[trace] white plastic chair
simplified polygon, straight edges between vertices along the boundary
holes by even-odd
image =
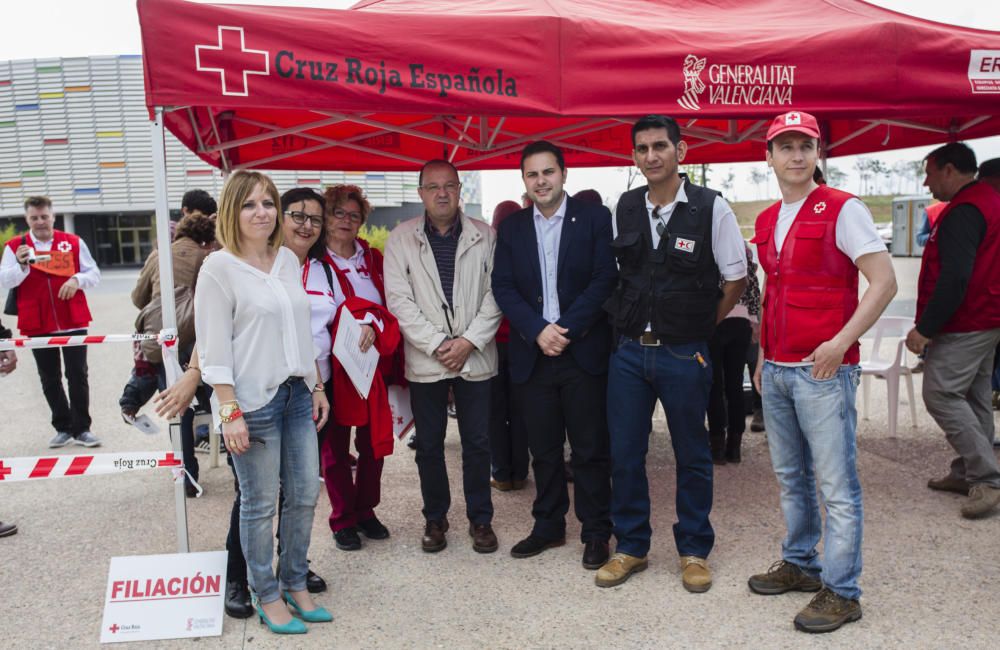
[[[873,376],[887,381],[888,418],[889,436],[895,436],[897,428],[899,393],[899,381],[901,376],[905,377],[910,407],[911,426],[916,427],[916,409],[911,369],[907,364],[907,351],[905,347],[905,336],[913,326],[913,318],[897,317],[881,317],[866,335],[872,334],[874,338],[870,356],[861,361],[863,402],[863,418],[868,419],[870,395],[869,377]],[[898,339],[893,357],[883,356],[882,343],[887,338]]]

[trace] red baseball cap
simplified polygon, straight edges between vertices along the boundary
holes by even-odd
[[[799,132],[818,139],[820,138],[818,123],[815,117],[808,113],[797,111],[791,111],[775,117],[767,131],[766,140],[770,141],[778,135],[786,132],[793,131]]]

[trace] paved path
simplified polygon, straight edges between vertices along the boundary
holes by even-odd
[[[617,647],[817,647],[996,648],[996,599],[1000,585],[1000,515],[972,523],[959,517],[960,497],[933,493],[925,488],[926,479],[944,473],[951,455],[942,435],[919,404],[917,428],[911,428],[904,405],[897,437],[886,435],[884,386],[874,382],[872,420],[860,423],[859,463],[865,495],[864,619],[832,635],[811,638],[794,631],[790,620],[810,595],[754,596],[747,591],[746,578],[778,557],[783,525],[764,435],[747,433],[743,464],[718,468],[713,519],[718,538],[711,560],[716,583],[709,593],[695,596],[682,590],[670,528],[673,521],[674,463],[662,416],[655,423],[648,468],[652,486],[654,535],[649,569],[618,588],[598,589],[580,565],[579,523],[569,520],[570,544],[525,561],[509,558],[509,548],[528,531],[533,484],[522,492],[494,494],[500,552],[486,556],[473,553],[463,525],[458,436],[453,423],[446,443],[454,497],[448,548],[435,556],[418,550],[422,528],[417,474],[411,451],[401,446],[386,463],[380,516],[392,531],[391,540],[367,543],[361,552],[347,553],[336,550],[325,521],[330,506],[321,494],[310,553],[313,567],[332,587],[318,599],[337,616],[333,625],[313,625],[309,634],[289,641],[273,636],[256,622],[226,619],[223,637],[199,640],[199,648],[342,647],[432,648]],[[0,485],[0,519],[18,522],[20,534],[0,541],[0,646],[12,648],[73,648],[97,646],[108,563],[112,556],[175,552],[173,487],[162,471]],[[132,361],[127,347],[92,347],[90,366],[95,431],[104,441],[103,451],[166,450],[165,435],[146,436],[121,423],[116,402]],[[0,456],[48,455],[48,417],[31,355],[22,353],[17,373],[0,381],[4,417],[0,427]],[[205,497],[188,501],[192,550],[223,549],[231,497],[231,477],[226,466],[211,471],[202,455]],[[126,297],[135,273],[114,272],[92,297],[95,333],[126,333],[135,315]],[[894,313],[912,303],[917,260],[895,260],[902,287]],[[151,646],[190,647],[191,641],[171,641]],[[59,454],[80,454],[79,447],[55,451]]]

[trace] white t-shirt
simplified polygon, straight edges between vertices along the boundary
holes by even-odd
[[[850,198],[843,206],[837,221],[835,234],[837,248],[855,262],[863,255],[875,252],[886,252],[886,247],[875,227],[872,216],[866,205],[860,199]],[[781,203],[774,234],[776,248],[779,254],[785,238],[795,218],[808,196],[792,204]]]
[[[266,406],[275,395],[279,386],[291,377],[303,377],[310,390],[317,381],[315,361],[318,355],[312,336],[310,303],[303,287],[298,259],[289,249],[281,247],[269,273],[265,273],[226,251],[217,251],[207,257],[200,271],[195,299],[195,322],[200,366],[204,382],[211,385],[233,385],[241,410],[251,412]],[[212,398],[214,425],[219,427],[217,391]]]
[[[359,297],[379,305],[383,305],[383,301],[370,275],[371,271],[365,264],[364,249],[359,242],[355,241],[355,253],[349,258],[343,258],[331,250],[327,249],[331,258],[339,269],[347,272],[348,278],[355,293]]]

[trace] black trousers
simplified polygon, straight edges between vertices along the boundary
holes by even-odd
[[[84,432],[90,430],[92,420],[89,413],[89,389],[86,345],[71,347],[32,349],[38,370],[44,395],[52,415],[51,423],[56,432],[65,432],[75,437]],[[65,364],[65,375],[69,391],[68,401],[62,383],[63,373],[60,362],[60,350]],[[82,329],[60,334],[69,336],[86,334],[86,330]]]
[[[231,509],[229,530],[226,537],[227,561],[227,582],[237,582],[244,585],[248,585],[247,566],[240,538],[240,529],[239,524],[240,516],[241,494],[239,481],[230,454],[226,454],[227,462],[233,474],[234,482],[234,501]]]
[[[492,473],[493,478],[499,481],[524,480],[528,472],[528,453],[527,436],[521,410],[516,398],[510,378],[508,356],[508,343],[498,343],[499,372],[491,381],[491,409],[489,433]]]
[[[429,383],[409,382],[411,404],[416,430],[416,459],[423,502],[423,515],[427,521],[438,521],[445,517],[450,507],[451,497],[444,452],[449,387],[453,388],[462,448],[463,485],[467,518],[474,524],[490,524],[494,513],[490,491],[490,454],[488,436],[492,380],[474,381],[454,378]]]
[[[568,436],[571,452],[570,464],[573,469],[575,514],[582,524],[581,541],[608,541],[611,533],[610,507],[611,493],[610,468],[610,445],[607,421],[607,374],[592,375],[584,371],[568,352],[556,357],[541,356],[537,359],[531,375],[525,383],[516,386],[527,432],[537,493],[532,510],[534,520],[533,535],[550,540],[565,537],[565,517],[569,508],[569,498],[564,466],[563,449]]]
[[[709,343],[709,352],[712,359],[713,377],[708,409],[709,433],[713,446],[722,446],[727,436],[735,442],[739,440],[745,429],[746,408],[744,403],[743,382],[743,370],[747,357],[747,352],[751,337],[751,325],[748,319],[735,317],[725,319],[719,323]]]

